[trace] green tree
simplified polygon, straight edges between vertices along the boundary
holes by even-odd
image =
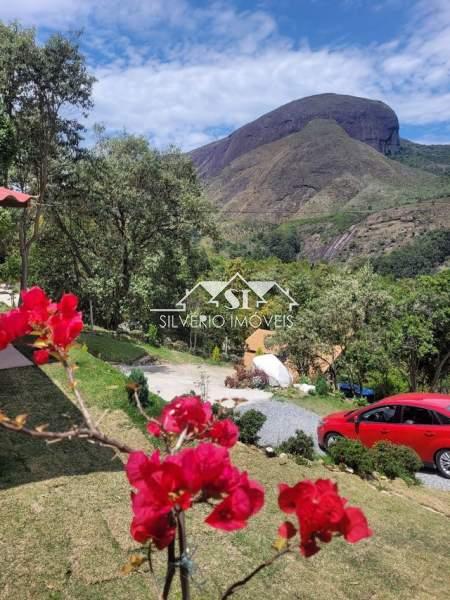
[[[361,384],[369,368],[367,356],[370,351],[371,339],[366,333],[370,326],[374,332],[381,328],[388,312],[391,300],[389,294],[381,284],[381,279],[375,275],[368,265],[356,272],[338,271],[324,276],[315,294],[310,294],[305,306],[298,311],[293,327],[279,334],[278,341],[287,345],[289,354],[300,373],[305,374],[316,367],[318,361],[326,363],[333,385],[337,384],[337,367],[347,361],[346,366],[355,372]]]
[[[101,137],[91,154],[73,167],[74,173],[66,182],[63,196],[54,195],[58,207],[50,213],[42,240],[42,251],[37,259],[35,276],[41,281],[47,281],[50,290],[57,290],[70,280],[86,304],[89,298],[94,299],[98,321],[106,326],[115,327],[123,320],[138,320],[145,330],[152,319],[151,308],[168,306],[194,282],[200,269],[204,268],[204,256],[198,244],[201,236],[211,231],[210,209],[202,194],[192,163],[181,153],[174,149],[162,153],[152,149],[144,138],[127,135],[108,138]]]
[[[85,60],[78,47],[76,38],[70,39],[58,34],[51,36],[42,46],[37,42],[34,31],[22,28],[17,24],[8,25],[0,24],[0,98],[16,132],[16,151],[12,167],[12,181],[22,189],[28,189],[38,197],[34,207],[23,211],[20,223],[21,287],[27,287],[29,256],[32,247],[39,237],[43,214],[43,208],[47,200],[48,189],[52,182],[54,164],[60,153],[73,156],[77,153],[83,127],[73,114],[85,115],[92,105],[91,94],[94,78],[88,73]]]
[[[428,387],[438,390],[440,382],[449,374],[450,350],[450,271],[446,270],[434,276],[427,276],[406,280],[396,288],[395,317],[392,321],[387,332],[392,354],[408,379],[410,390],[414,391],[420,387]]]
[[[7,187],[8,179],[8,171],[16,152],[16,143],[14,126],[12,120],[6,112],[0,108],[0,185]]]

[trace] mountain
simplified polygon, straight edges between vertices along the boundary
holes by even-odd
[[[214,142],[195,150],[191,154],[193,160],[202,176],[209,177],[216,175],[237,158],[254,149],[300,131],[310,122],[316,119],[329,119],[339,124],[349,136],[366,143],[383,153],[388,154],[397,152],[399,148],[399,123],[395,112],[382,102],[356,97],[329,93],[312,96],[288,103],[266,114],[237,130],[224,139]]]
[[[191,156],[205,185],[207,195],[223,213],[224,230],[227,237],[227,223],[233,222],[230,236],[236,236],[239,226],[247,231],[249,222],[259,236],[262,229],[281,227],[288,221],[290,230],[295,232],[300,254],[312,259],[348,259],[357,254],[365,255],[389,251],[406,243],[409,238],[400,236],[403,227],[377,227],[379,221],[425,220],[422,202],[440,200],[441,212],[430,210],[421,231],[450,227],[450,203],[450,179],[443,177],[450,168],[450,156],[445,147],[429,147],[400,140],[398,120],[393,110],[382,102],[333,94],[323,94],[291,102],[238,129],[228,137],[193,151]]]

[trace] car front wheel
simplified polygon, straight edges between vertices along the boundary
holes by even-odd
[[[328,450],[332,444],[333,445],[339,439],[343,437],[343,436],[336,432],[331,432],[326,435],[324,442],[325,449]]]
[[[445,449],[438,452],[436,456],[436,465],[437,469],[442,476],[446,478],[450,479],[450,449]]]

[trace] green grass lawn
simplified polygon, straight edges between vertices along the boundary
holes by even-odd
[[[333,477],[339,484],[341,492],[352,504],[364,507],[375,537],[353,546],[338,538],[309,561],[293,555],[266,570],[235,596],[236,600],[248,600],[272,598],[328,600],[369,600],[446,599],[450,583],[450,574],[446,567],[450,542],[450,494],[416,486],[409,488],[402,482],[386,482],[381,490],[354,475],[328,471],[325,465],[315,463],[310,467],[268,458],[257,449],[238,445],[233,451],[233,459],[237,466],[262,482],[266,489],[266,505],[245,530],[229,533],[215,531],[202,523],[209,507],[199,506],[189,512],[189,545],[195,549],[192,600],[215,600],[228,582],[241,578],[261,561],[272,555],[271,546],[282,518],[276,503],[277,483],[293,483],[303,478]],[[130,489],[119,460],[112,460],[113,453],[82,441],[48,445],[18,435],[0,433],[0,465],[3,487],[0,495],[2,568],[0,572],[0,597],[39,600],[149,600],[156,600],[149,584],[149,574],[140,572],[124,578],[119,570],[136,546],[129,534],[130,512]],[[65,426],[77,421],[77,411],[71,403],[62,368],[56,362],[41,369],[33,367],[0,371],[0,404],[11,415],[26,411],[32,424],[48,422],[53,426]],[[96,419],[110,409],[101,424],[106,433],[123,439],[133,447],[151,450],[150,442],[136,419],[130,420],[123,376],[114,368],[82,349],[75,349],[71,356],[78,363],[77,378]],[[161,581],[164,553],[154,553],[154,565],[157,579]],[[172,598],[179,600],[179,591],[176,587]],[[321,397],[307,397],[309,403]],[[25,446],[16,446],[23,438]]]
[[[124,335],[119,336],[111,332],[101,330],[89,331],[87,330],[80,335],[80,343],[86,345],[90,353],[95,356],[109,362],[130,364],[143,357],[149,355],[159,360],[179,364],[202,364],[223,365],[228,363],[220,362],[216,362],[210,359],[205,359],[194,355],[188,352],[182,352],[171,349],[164,346],[154,346],[141,341],[136,340]]]
[[[71,360],[77,364],[76,378],[78,382],[80,390],[90,406],[103,410],[123,410],[133,422],[143,429],[145,424],[145,420],[134,406],[129,402],[126,387],[126,377],[116,368],[104,361],[93,356],[82,348],[73,348],[71,352]],[[65,371],[58,362],[44,366],[44,371],[66,394],[70,394]],[[150,405],[147,412],[151,415],[158,415],[165,402],[155,394],[150,394]]]
[[[325,396],[304,394],[294,388],[289,388],[285,390],[278,390],[275,392],[274,399],[283,402],[289,402],[312,411],[322,416],[334,412],[344,410],[351,410],[357,407],[356,402],[350,399],[344,399],[339,395],[330,394]]]
[[[109,362],[122,363],[131,363],[146,355],[147,352],[143,346],[124,336],[118,336],[106,331],[84,331],[79,338],[80,343],[86,345],[90,353],[94,356]]]
[[[1,312],[5,312],[11,309],[10,308],[7,304],[6,304],[2,302],[0,302],[0,314]]]

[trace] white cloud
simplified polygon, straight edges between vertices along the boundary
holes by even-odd
[[[417,0],[412,6],[409,25],[397,38],[383,44],[368,47],[311,49],[305,44],[297,48],[291,40],[283,39],[272,16],[262,10],[240,12],[228,1],[209,2],[204,8],[195,8],[186,0],[44,0],[17,0],[7,6],[0,6],[0,19],[17,18],[51,28],[86,26],[85,42],[90,51],[98,81],[94,89],[95,109],[88,122],[101,121],[110,129],[146,133],[158,146],[175,142],[187,149],[212,141],[215,132],[233,129],[269,110],[295,98],[327,91],[359,95],[384,100],[396,110],[402,123],[422,125],[450,122],[450,2],[446,0]]]
[[[90,2],[86,0],[16,0],[13,2],[2,2],[0,9],[0,18],[5,21],[18,20],[25,25],[31,26],[36,25],[38,26],[43,25],[50,28],[66,26],[87,15]]]
[[[96,74],[98,79],[95,91],[95,110],[90,119],[103,120],[109,128],[120,129],[124,127],[134,132],[152,131],[155,143],[164,145],[171,142],[182,141],[184,148],[197,145],[199,135],[215,126],[234,128],[263,113],[291,99],[332,89],[342,93],[363,94],[368,73],[367,65],[356,56],[324,51],[316,52],[306,49],[297,51],[283,50],[268,51],[257,56],[232,57],[226,56],[222,60],[188,65],[180,63],[165,64],[150,62],[134,68],[115,66],[98,70]]]

